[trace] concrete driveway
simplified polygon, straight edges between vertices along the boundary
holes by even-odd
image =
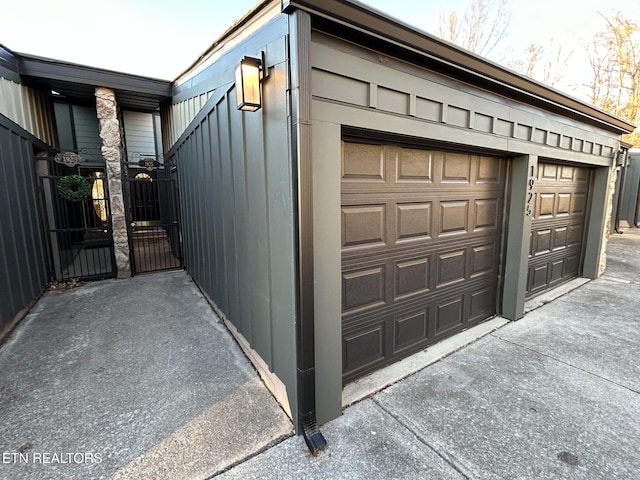
[[[264,386],[257,374],[186,273],[181,271],[138,276],[132,279],[95,282],[62,292],[46,292],[0,350],[0,479],[205,479],[293,434],[292,424]]]
[[[329,448],[319,456],[310,458],[301,439],[293,437],[222,474],[219,479],[325,479],[449,479],[640,479],[640,316],[640,232],[631,229],[624,234],[611,236],[608,268],[604,277],[589,283],[527,314],[522,320],[510,323],[429,367],[346,409],[342,417],[322,427]]]

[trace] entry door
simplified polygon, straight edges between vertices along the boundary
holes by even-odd
[[[347,382],[425,348],[429,344],[454,334],[495,314],[502,232],[503,203],[506,163],[504,159],[465,153],[456,153],[379,144],[343,142],[341,195],[342,213],[342,282],[343,380]]]
[[[527,296],[534,296],[580,275],[582,260],[583,242],[590,183],[590,170],[582,167],[549,163],[539,163],[537,179],[533,190],[534,198],[534,215],[532,223],[528,269]]]

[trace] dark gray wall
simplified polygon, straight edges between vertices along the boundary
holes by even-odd
[[[629,152],[628,161],[628,165],[626,170],[624,187],[619,216],[620,220],[625,220],[633,227],[640,227],[640,151]]]
[[[165,157],[176,160],[179,182],[184,261],[188,272],[283,384],[294,418],[296,403],[296,275],[294,178],[289,141],[287,81],[286,34],[281,21],[251,36],[249,44],[241,44],[209,68],[223,70],[210,77],[227,80],[207,101]],[[271,76],[263,82],[263,108],[255,112],[242,112],[237,109],[234,82],[234,67],[244,55],[256,56],[264,49]]]
[[[0,115],[0,311],[0,337],[9,328],[16,318],[44,289],[47,283],[46,270],[46,247],[43,240],[39,214],[34,166],[34,150],[47,147],[5,116]]]

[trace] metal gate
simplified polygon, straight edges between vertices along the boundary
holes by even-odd
[[[150,174],[142,173],[126,180],[129,187],[129,209],[130,217],[129,230],[130,246],[132,259],[131,264],[133,273],[139,273],[183,268],[181,241],[179,226],[178,194],[176,179],[154,179]]]
[[[77,169],[75,173],[70,171],[67,175],[40,177],[43,206],[49,251],[49,279],[53,281],[65,281],[73,279],[87,280],[115,277],[116,269],[106,177],[104,170],[99,167]],[[69,184],[72,175],[85,178],[84,188],[91,192],[82,198],[69,197],[65,192],[64,186]]]

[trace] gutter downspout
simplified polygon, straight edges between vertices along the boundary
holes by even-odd
[[[297,432],[302,434],[311,454],[316,455],[326,448],[327,442],[318,427],[316,415],[315,366],[314,273],[313,264],[313,220],[311,130],[311,68],[309,55],[311,38],[311,20],[308,13],[298,10],[285,11],[289,16],[289,87],[292,169],[295,176],[294,185],[297,197],[296,225],[298,257],[297,271],[298,277],[296,339],[297,413]]]

